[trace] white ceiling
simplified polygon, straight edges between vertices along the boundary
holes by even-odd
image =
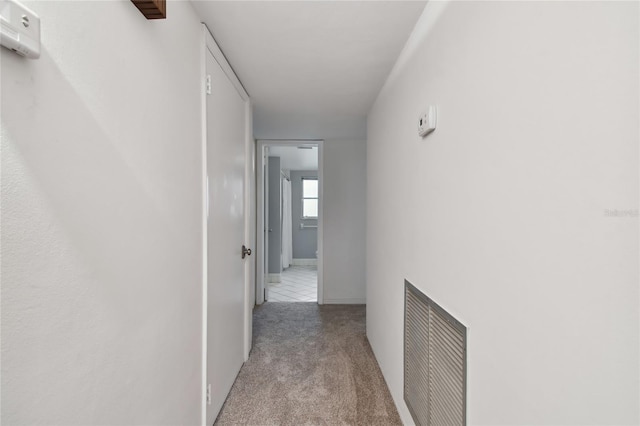
[[[286,170],[302,170],[307,171],[314,170],[318,170],[318,151],[317,147],[313,147],[310,149],[298,149],[297,147],[285,146],[274,146],[269,148],[269,156],[281,157],[281,169]]]
[[[349,128],[354,122],[364,126],[364,119],[412,30],[426,3],[422,1],[211,1],[193,0],[194,7],[211,32],[254,102],[254,118],[256,125],[269,129],[268,133],[257,137],[286,137],[278,134],[279,121],[301,133],[308,129],[312,134],[285,135],[296,138],[309,137],[326,137],[318,134],[325,125]]]

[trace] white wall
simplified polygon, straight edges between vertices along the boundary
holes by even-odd
[[[468,326],[468,424],[639,424],[638,155],[639,125],[639,59],[638,2],[429,2],[394,71],[368,116],[367,169],[367,333],[404,422],[413,423],[402,398],[403,284],[405,277]],[[416,134],[416,117],[430,103],[439,105],[438,129],[423,141]],[[606,210],[631,211],[624,217],[608,217]]]
[[[254,135],[256,139],[331,139],[335,140],[354,139],[366,139],[366,116],[354,116],[339,114],[330,117],[324,116],[312,116],[302,113],[298,114],[284,113],[275,111],[271,112],[254,107]]]
[[[324,147],[323,231],[324,303],[365,303],[366,295],[365,264],[366,253],[366,140],[325,140]]]
[[[167,21],[147,21],[129,1],[111,2],[24,2],[42,18],[42,58],[28,61],[2,48],[0,53],[2,77],[2,424],[194,424],[200,422],[201,380],[201,241],[200,26],[189,2],[169,2]]]

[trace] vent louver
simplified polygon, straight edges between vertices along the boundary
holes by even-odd
[[[416,424],[420,426],[450,426],[466,424],[466,327],[458,321],[405,279],[405,317],[404,340],[404,399]]]

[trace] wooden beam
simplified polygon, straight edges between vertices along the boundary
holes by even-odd
[[[166,19],[166,0],[131,0],[132,2],[140,11],[147,19]]]

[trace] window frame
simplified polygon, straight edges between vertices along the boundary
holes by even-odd
[[[301,220],[318,220],[319,215],[319,211],[316,216],[304,216],[305,208],[305,200],[316,200],[317,206],[319,210],[319,183],[318,177],[310,176],[303,176],[301,179],[301,192],[302,196],[301,201]],[[304,180],[316,181],[317,191],[316,197],[305,197],[304,184]]]

